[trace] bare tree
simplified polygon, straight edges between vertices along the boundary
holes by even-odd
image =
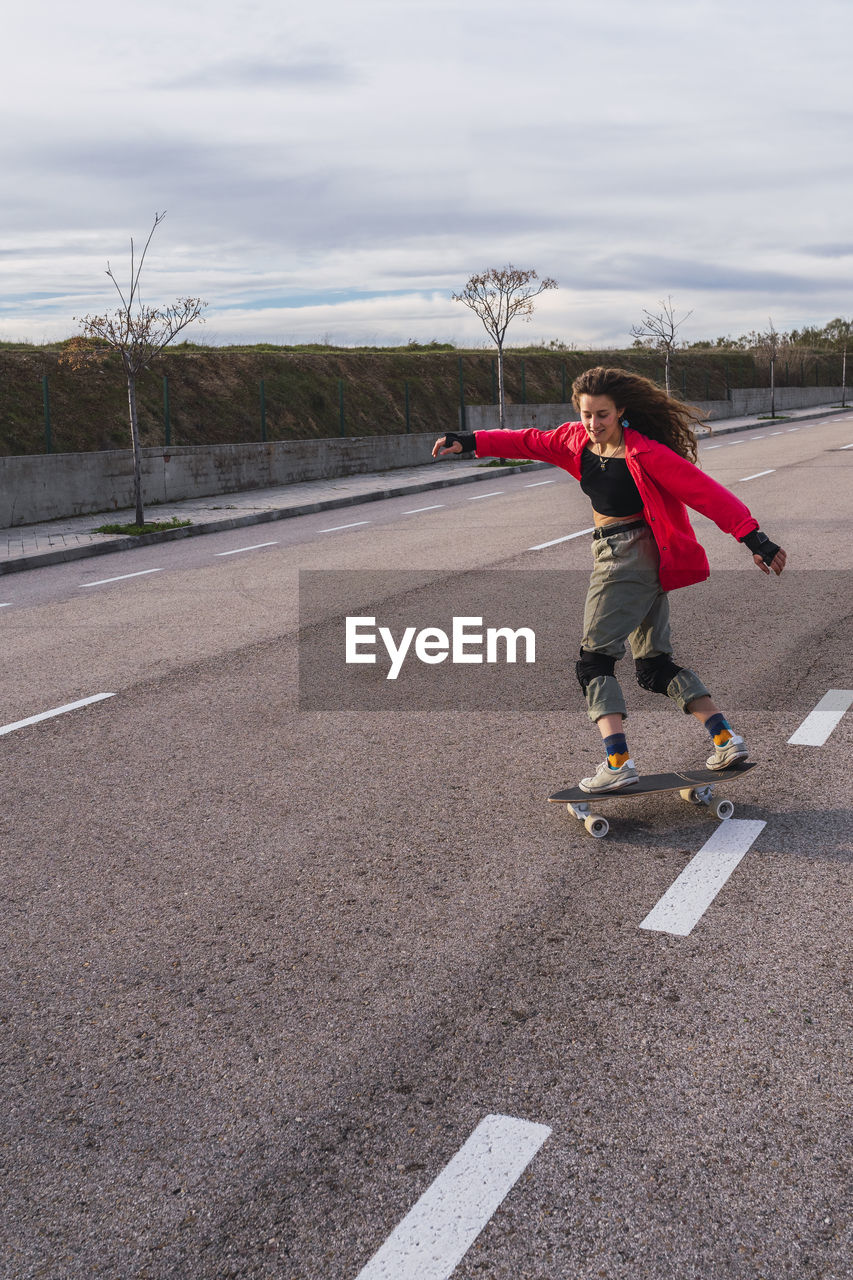
[[[127,381],[129,413],[134,466],[134,483],[137,526],[144,523],[141,475],[141,461],[136,394],[136,378],[182,330],[200,317],[206,303],[195,297],[181,297],[168,306],[150,307],[142,302],[140,294],[140,277],[147,252],[156,229],[166,216],[164,212],[155,214],[152,228],[137,264],[135,260],[134,242],[131,237],[130,285],[126,296],[116,278],[108,261],[106,273],[116,288],[121,304],[113,313],[75,317],[83,332],[69,343],[63,360],[75,369],[100,360],[109,350],[120,353]]]
[[[671,296],[665,301],[660,300],[661,312],[654,314],[643,308],[644,321],[639,325],[632,326],[631,332],[637,341],[637,345],[647,346],[665,354],[665,383],[667,394],[671,391],[671,353],[677,346],[676,332],[681,325],[692,313],[692,309],[676,321]]]
[[[518,316],[529,320],[533,313],[533,299],[544,291],[559,287],[555,279],[547,278],[540,281],[536,270],[519,269],[510,264],[499,269],[492,268],[470,277],[461,293],[452,295],[453,299],[464,303],[479,317],[498,351],[499,424],[503,429],[505,417],[505,400],[503,362],[503,353],[506,331],[511,321]]]
[[[837,317],[826,325],[824,331],[829,342],[842,349],[842,407],[846,407],[846,400],[847,352],[853,330],[853,320]]]
[[[772,319],[769,317],[769,329],[765,332],[756,334],[756,346],[768,360],[770,375],[770,417],[775,419],[775,364],[781,347],[785,339],[784,335],[775,330]]]

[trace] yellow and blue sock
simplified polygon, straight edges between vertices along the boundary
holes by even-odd
[[[618,769],[628,761],[629,755],[625,734],[618,733],[604,737],[604,744],[606,749],[608,765],[614,769]]]
[[[721,713],[717,713],[708,718],[705,722],[705,727],[712,739],[715,746],[720,747],[725,745],[733,736],[733,732],[731,726]]]

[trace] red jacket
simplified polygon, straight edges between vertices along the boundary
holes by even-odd
[[[745,505],[735,495],[670,448],[627,426],[624,430],[625,459],[643,502],[643,513],[650,526],[660,553],[660,582],[664,592],[705,580],[710,571],[706,554],[694,535],[684,504],[713,520],[721,529],[739,539],[760,526]],[[536,429],[476,431],[475,436],[477,457],[528,458],[545,461],[563,469],[579,480],[581,476],[581,455],[590,438],[581,422],[567,422],[547,432]]]

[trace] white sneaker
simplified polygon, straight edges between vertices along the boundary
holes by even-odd
[[[743,738],[735,734],[722,746],[715,746],[714,752],[706,761],[707,768],[711,770],[720,770],[728,767],[748,757],[748,749]]]
[[[635,784],[639,781],[639,775],[632,759],[627,760],[623,765],[617,768],[611,767],[606,759],[599,765],[595,774],[589,777],[584,778],[579,782],[580,789],[589,792],[603,792],[617,790]]]

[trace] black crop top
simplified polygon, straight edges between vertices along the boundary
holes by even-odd
[[[601,467],[602,459],[587,447],[582,451],[580,487],[591,500],[594,511],[603,516],[620,517],[635,515],[643,510],[643,502],[625,459],[612,457],[603,460],[605,465]]]

